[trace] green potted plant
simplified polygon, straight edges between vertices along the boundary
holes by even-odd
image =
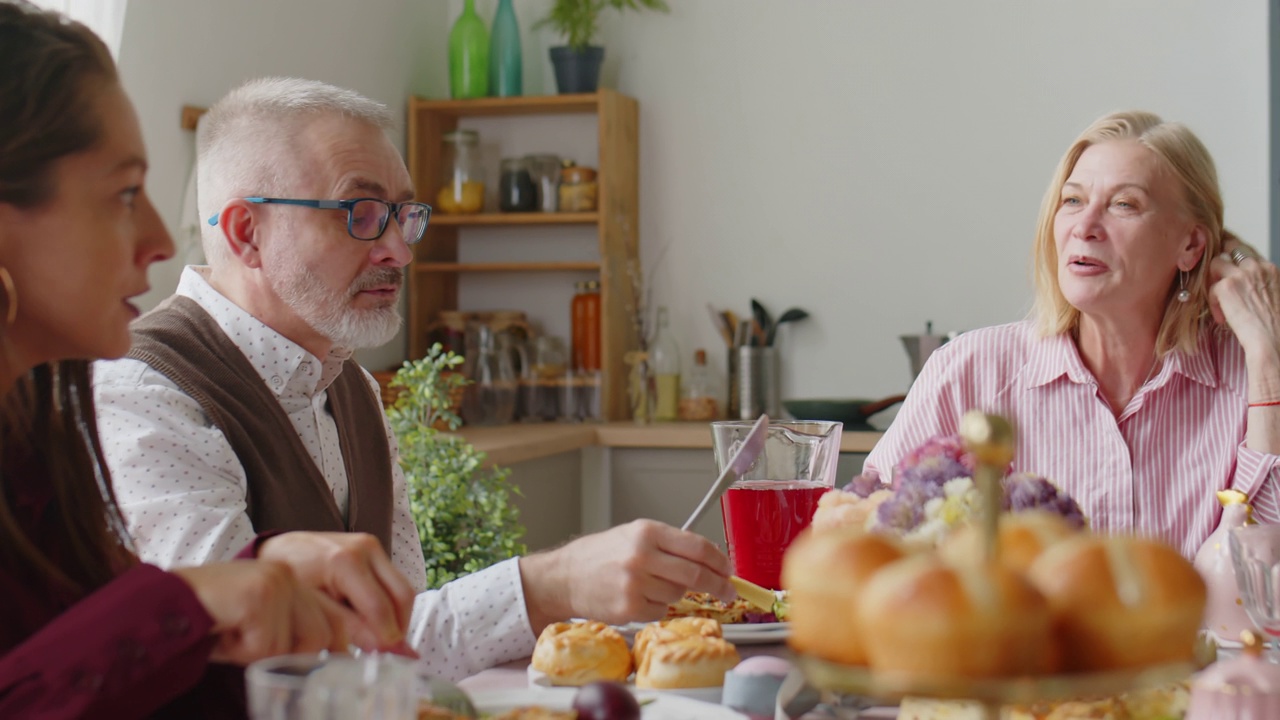
[[[508,482],[510,469],[482,467],[486,456],[463,438],[435,429],[438,420],[454,431],[462,422],[452,408],[454,392],[468,382],[461,373],[452,372],[464,359],[436,344],[420,360],[406,361],[389,384],[400,393],[387,414],[399,445],[399,460],[406,479],[412,515],[417,527],[426,565],[428,588],[437,588],[461,575],[469,574],[527,551],[522,539],[525,531],[511,497],[520,491]]]
[[[550,47],[550,55],[554,66],[558,90],[561,94],[595,92],[598,86],[599,73],[604,54],[604,47],[591,45],[592,39],[598,34],[600,13],[609,7],[619,11],[648,9],[666,12],[670,9],[665,0],[555,0],[547,16],[538,22],[535,27],[550,26],[565,38],[566,45]]]

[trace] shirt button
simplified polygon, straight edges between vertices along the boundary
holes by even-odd
[[[279,376],[273,376],[271,379],[272,384],[279,386],[282,382],[282,378]]]
[[[162,620],[162,630],[167,636],[174,637],[178,637],[186,634],[190,628],[190,622],[188,618],[181,615],[171,614],[165,616]]]

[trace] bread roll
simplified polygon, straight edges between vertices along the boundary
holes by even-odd
[[[688,637],[670,641],[652,644],[647,648],[641,663],[637,668],[635,681],[636,687],[652,689],[679,689],[717,687],[723,685],[725,673],[738,664],[740,658],[735,646],[721,638]]]
[[[896,673],[913,680],[946,680],[1044,674],[1056,670],[1052,617],[1046,600],[1025,578],[998,564],[972,563],[953,567],[935,556],[923,555],[904,558],[878,571],[867,584],[858,601],[858,616],[870,666],[878,672]]]
[[[665,620],[645,625],[636,635],[633,642],[633,660],[636,667],[640,667],[644,655],[651,646],[658,643],[668,642],[688,637],[699,637],[722,638],[723,632],[720,623],[713,619],[697,617],[686,617]]]
[[[806,532],[799,536],[785,552],[781,583],[787,589],[791,632],[788,642],[795,650],[842,663],[860,665],[867,662],[854,603],[870,577],[882,567],[903,557],[904,551],[895,541],[880,535],[868,534],[852,529],[831,529],[820,532]]]
[[[546,627],[537,640],[531,661],[532,668],[545,674],[553,685],[568,686],[579,686],[599,680],[625,681],[632,669],[632,658],[624,638],[615,629],[601,622],[588,621],[572,623],[555,623]]]
[[[1002,564],[1018,573],[1026,573],[1036,558],[1049,547],[1061,541],[1077,535],[1079,531],[1060,515],[1046,511],[1035,510],[1002,515],[999,522],[998,543],[999,559]],[[949,535],[938,548],[944,560],[953,563],[961,563],[981,561],[983,554],[983,540],[980,526],[970,522]]]
[[[1131,537],[1107,537],[1084,535],[1058,544],[1046,551],[1031,567],[1028,578],[1046,595],[1054,611],[1067,671],[1101,671],[1191,660],[1206,601],[1206,588],[1198,572],[1177,551],[1161,542]]]

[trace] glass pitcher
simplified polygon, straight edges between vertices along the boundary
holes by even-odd
[[[813,421],[770,422],[763,448],[753,465],[738,478],[720,498],[728,552],[738,576],[771,589],[781,589],[780,577],[783,554],[797,535],[810,525],[820,497],[834,486],[842,432],[842,423]],[[717,471],[723,471],[753,426],[755,421],[724,421],[711,423]]]
[[[553,421],[560,417],[560,402],[568,368],[568,354],[563,338],[544,335],[536,339],[529,357],[529,369],[522,380],[522,386],[525,396],[525,419],[532,421]]]
[[[462,407],[463,421],[469,425],[485,426],[506,424],[514,421],[517,389],[517,380],[510,352],[499,351],[491,328],[481,323],[474,323],[468,326],[468,350],[464,366],[467,376],[473,382],[465,388]]]

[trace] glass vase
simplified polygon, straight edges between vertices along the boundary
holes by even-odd
[[[629,353],[626,359],[631,366],[628,382],[628,394],[633,422],[639,424],[647,424],[653,419],[656,396],[655,379],[647,353],[639,352]]]
[[[500,0],[494,19],[490,39],[489,80],[489,88],[492,95],[500,97],[522,96],[522,54],[519,28],[512,4],[512,0]]]
[[[449,53],[450,87],[452,97],[456,99],[486,97],[489,90],[489,36],[483,21],[475,11],[474,0],[465,0],[464,9],[451,30],[449,38]]]

